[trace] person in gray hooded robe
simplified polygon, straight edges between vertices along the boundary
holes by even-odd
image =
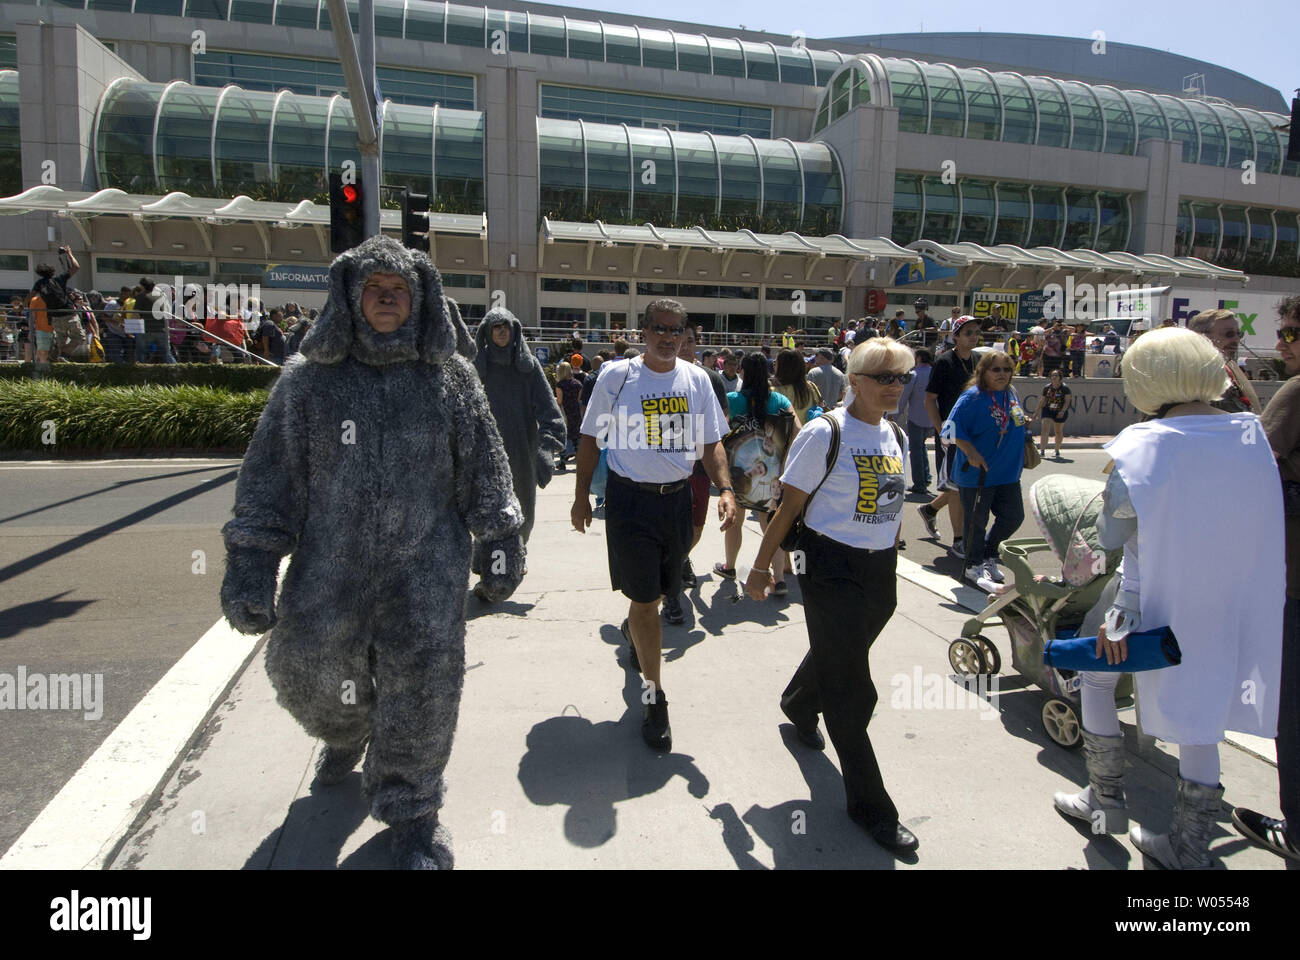
[[[474,361],[503,441],[513,477],[514,490],[525,517],[521,535],[526,545],[534,522],[537,488],[548,485],[553,472],[555,459],[565,447],[566,425],[541,365],[524,342],[522,323],[507,309],[498,306],[487,313],[477,328],[477,352]],[[477,544],[471,571],[478,573],[486,560]],[[485,600],[491,599],[481,585],[475,585],[474,594]]]
[[[228,558],[220,600],[231,625],[247,634],[270,631],[265,664],[279,701],[311,735],[325,741],[317,766],[317,784],[330,785],[345,779],[365,752],[362,782],[373,816],[393,827],[393,854],[401,868],[451,868],[450,837],[438,820],[464,676],[465,605],[472,536],[497,560],[484,575],[485,588],[502,600],[518,586],[524,566],[523,515],[513,491],[509,464],[478,377],[469,359],[475,351],[467,329],[445,302],[438,272],[428,258],[384,237],[374,237],[336,258],[330,269],[328,305],[279,376],[241,466],[233,516],[223,529]],[[275,593],[280,557],[293,554],[277,601]]]

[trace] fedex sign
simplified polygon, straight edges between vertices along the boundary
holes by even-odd
[[[1241,325],[1244,344],[1257,351],[1269,351],[1275,347],[1276,338],[1274,330],[1277,304],[1288,295],[1281,293],[1259,294],[1235,294],[1219,300],[1217,292],[1207,292],[1192,297],[1176,296],[1171,298],[1171,319],[1180,326],[1186,326],[1191,317],[1204,310],[1225,309],[1235,312]]]

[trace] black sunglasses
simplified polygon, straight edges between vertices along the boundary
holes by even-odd
[[[903,384],[911,382],[915,375],[912,371],[898,374],[858,374],[856,375],[868,377],[881,385],[890,385],[896,382]]]
[[[1277,331],[1277,338],[1287,343],[1293,343],[1300,338],[1300,327],[1293,326],[1289,327],[1280,327]]]
[[[675,326],[671,327],[661,324],[650,324],[646,329],[653,333],[658,335],[681,336],[684,332],[684,326]]]

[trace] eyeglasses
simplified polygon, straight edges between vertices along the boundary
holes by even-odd
[[[906,384],[912,381],[915,375],[914,372],[909,372],[897,374],[854,374],[857,376],[865,376],[884,386],[890,385],[896,382],[900,384]]]
[[[1300,338],[1300,327],[1295,326],[1278,328],[1277,333],[1277,338],[1287,343],[1293,343]]]
[[[675,337],[683,335],[685,327],[681,326],[675,326],[671,327],[661,324],[650,324],[646,329],[657,335],[665,335]]]

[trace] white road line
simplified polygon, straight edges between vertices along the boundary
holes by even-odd
[[[134,822],[214,704],[218,701],[261,639],[236,632],[223,618],[211,627],[126,716],[52,800],[0,860],[0,869],[104,869],[108,855]]]
[[[39,470],[132,469],[149,468],[173,468],[179,465],[194,464],[216,466],[240,464],[243,460],[235,458],[204,458],[202,459],[183,459],[124,461],[119,460],[109,461],[66,463],[55,461],[34,461],[17,464],[0,464],[0,471]]]
[[[902,578],[935,594],[976,613],[982,610],[987,604],[988,595],[976,588],[957,583],[952,577],[926,568],[901,556],[897,560],[897,575]]]

